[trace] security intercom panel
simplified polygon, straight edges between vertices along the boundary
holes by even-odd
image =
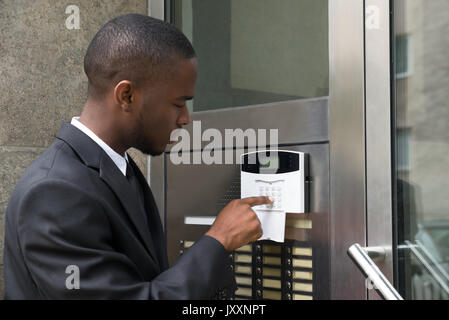
[[[284,211],[290,213],[303,213],[308,211],[307,203],[308,195],[306,184],[306,180],[308,173],[308,167],[307,154],[295,151],[276,150],[260,151],[243,154],[241,160],[241,198],[256,196],[270,196],[275,200],[273,204],[252,207],[256,210],[263,210]]]
[[[240,155],[240,165],[204,166],[185,165],[183,169],[178,165],[167,162],[170,181],[178,181],[170,186],[168,212],[174,212],[168,222],[175,221],[171,225],[174,232],[168,233],[173,255],[176,259],[190,248],[210,227],[216,217],[209,214],[212,212],[218,212],[231,201],[243,197],[264,194],[267,184],[273,197],[277,199],[279,208],[265,208],[254,210],[261,222],[263,234],[261,238],[233,251],[229,256],[235,275],[237,286],[233,298],[238,299],[326,300],[330,298],[329,283],[330,265],[328,207],[329,209],[329,146],[325,143],[314,145],[304,144],[297,146],[291,146],[289,150],[270,150]],[[203,194],[206,203],[199,206],[194,194]],[[284,225],[284,232],[267,232],[267,227],[272,229]],[[297,198],[301,198],[304,193],[304,209],[299,207]],[[184,197],[181,204],[178,196],[187,190],[190,197]],[[186,216],[186,212],[192,212],[195,216]],[[258,190],[261,183],[264,190]],[[274,189],[280,184],[281,190]],[[309,200],[308,193],[313,194]],[[282,234],[282,239],[276,238]]]

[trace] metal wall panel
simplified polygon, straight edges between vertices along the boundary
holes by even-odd
[[[365,112],[364,2],[356,0],[331,0],[329,6],[330,98],[323,98],[276,103],[264,105],[203,112],[193,114],[193,120],[201,120],[202,129],[217,128],[222,132],[227,128],[266,128],[279,128],[279,144],[287,149],[311,152],[310,163],[313,177],[321,182],[321,186],[314,180],[315,188],[312,192],[311,217],[321,222],[312,221],[314,232],[302,231],[287,236],[318,243],[321,268],[316,298],[345,299],[365,299],[367,295],[364,279],[347,255],[347,248],[356,242],[366,246],[366,195],[367,181],[366,177]],[[194,239],[208,230],[206,226],[183,226],[184,215],[215,215],[223,204],[239,192],[239,171],[237,165],[208,166],[204,165],[172,165],[167,152],[164,158],[158,158],[158,165],[151,167],[152,187],[156,197],[160,201],[167,220],[168,244],[171,263],[178,255],[181,247],[179,240]],[[155,175],[164,176],[164,180],[154,179]]]

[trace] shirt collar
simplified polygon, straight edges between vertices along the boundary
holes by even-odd
[[[72,117],[71,124],[76,127],[87,135],[99,145],[106,153],[116,165],[122,173],[126,176],[126,171],[128,159],[126,151],[123,156],[119,154],[115,151],[102,140],[92,131],[87,127],[79,121],[79,117]]]

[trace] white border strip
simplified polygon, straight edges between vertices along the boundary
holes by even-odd
[[[212,225],[214,222],[216,217],[214,216],[185,216],[184,219],[184,224],[187,225]]]

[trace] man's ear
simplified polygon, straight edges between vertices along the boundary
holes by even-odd
[[[114,89],[114,98],[117,104],[121,106],[121,108],[125,111],[127,112],[135,98],[134,96],[135,94],[135,88],[131,81],[127,80],[123,80],[116,85]]]

